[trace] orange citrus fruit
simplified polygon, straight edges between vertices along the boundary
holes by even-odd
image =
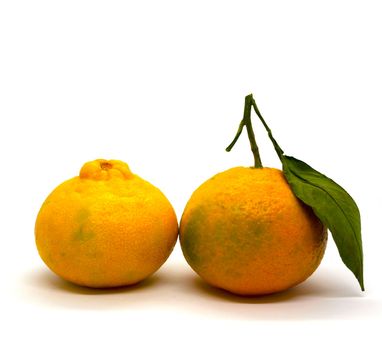
[[[319,265],[325,250],[327,239],[327,230],[315,215],[311,208],[302,203],[293,193],[281,171],[273,168],[254,168],[236,167],[216,175],[204,183],[192,194],[183,213],[180,226],[180,241],[183,253],[190,266],[207,282],[212,285],[240,295],[260,295],[282,291],[303,281],[311,275]]]
[[[177,219],[171,204],[160,190],[130,171],[128,165],[120,161],[99,159],[84,164],[79,175],[59,185],[47,198],[40,209],[35,226],[35,239],[40,256],[49,268],[64,279],[77,284],[90,287],[112,287],[129,285],[139,282],[154,272],[166,261],[176,242],[178,231]]]

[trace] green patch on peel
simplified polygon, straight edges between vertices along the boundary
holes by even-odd
[[[272,239],[267,234],[267,227],[261,222],[253,220],[247,221],[243,219],[243,211],[239,208],[226,208],[231,212],[224,215],[211,226],[207,216],[209,211],[203,206],[199,206],[190,213],[189,219],[182,229],[182,234],[180,238],[182,250],[185,257],[191,266],[198,270],[202,270],[211,264],[216,263],[224,269],[226,274],[235,277],[240,277],[236,269],[231,267],[238,263],[238,259],[242,259],[244,264],[249,263],[256,258],[256,252],[271,244]]]
[[[73,240],[78,241],[85,242],[90,240],[95,237],[95,233],[91,231],[86,230],[85,227],[88,217],[89,219],[90,213],[88,210],[84,209],[80,209],[77,214],[76,221],[78,222],[79,226],[78,230],[75,231],[73,235]]]
[[[199,248],[201,243],[203,232],[203,218],[204,220],[203,208],[199,207],[192,212],[191,218],[185,226],[182,235],[180,236],[181,246],[184,256],[191,266],[200,266],[204,259],[200,255]]]
[[[81,241],[85,242],[90,240],[95,237],[95,233],[93,232],[84,230],[83,225],[81,225],[79,229],[80,230],[75,231],[73,237],[74,240],[77,241]]]

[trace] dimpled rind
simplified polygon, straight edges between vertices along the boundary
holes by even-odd
[[[282,291],[303,281],[311,275],[319,265],[325,250],[327,239],[327,231],[312,210],[295,197],[281,170],[270,168],[257,169],[253,168],[237,167],[218,174],[205,182],[193,193],[183,213],[180,226],[180,241],[183,253],[190,266],[209,284],[241,295],[260,295]]]
[[[133,177],[128,165],[121,161],[117,160],[113,160],[97,159],[98,160],[88,162],[83,165],[80,171],[80,178],[84,179],[103,180],[108,180],[114,178],[128,179]]]
[[[126,163],[113,160],[107,161],[102,159],[84,164],[78,176],[62,183],[47,197],[38,214],[35,227],[36,244],[40,255],[49,268],[64,279],[77,284],[90,287],[113,287],[129,285],[139,282],[153,273],[164,263],[170,254],[177,240],[178,226],[175,213],[170,203],[160,190],[146,181],[131,173]]]

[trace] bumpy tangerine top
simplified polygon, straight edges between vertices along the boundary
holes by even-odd
[[[99,159],[92,161],[88,162],[83,165],[80,171],[80,179],[104,180],[108,180],[117,178],[122,179],[130,179],[134,177],[133,173],[130,171],[129,166],[125,163],[121,161],[117,160],[112,160]]]

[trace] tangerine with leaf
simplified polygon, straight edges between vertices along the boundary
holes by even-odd
[[[184,210],[180,225],[180,242],[183,253],[191,268],[211,285],[239,295],[262,295],[283,291],[304,281],[317,269],[324,254],[327,242],[327,228],[331,232],[343,261],[354,274],[363,290],[363,260],[359,209],[354,201],[346,191],[333,181],[296,158],[286,156],[276,141],[260,112],[252,95],[245,97],[244,115],[234,140],[226,149],[230,151],[246,127],[255,163],[253,167],[236,167],[217,174],[205,182],[193,193]],[[283,170],[263,167],[251,120],[252,107],[266,129],[283,166]]]

